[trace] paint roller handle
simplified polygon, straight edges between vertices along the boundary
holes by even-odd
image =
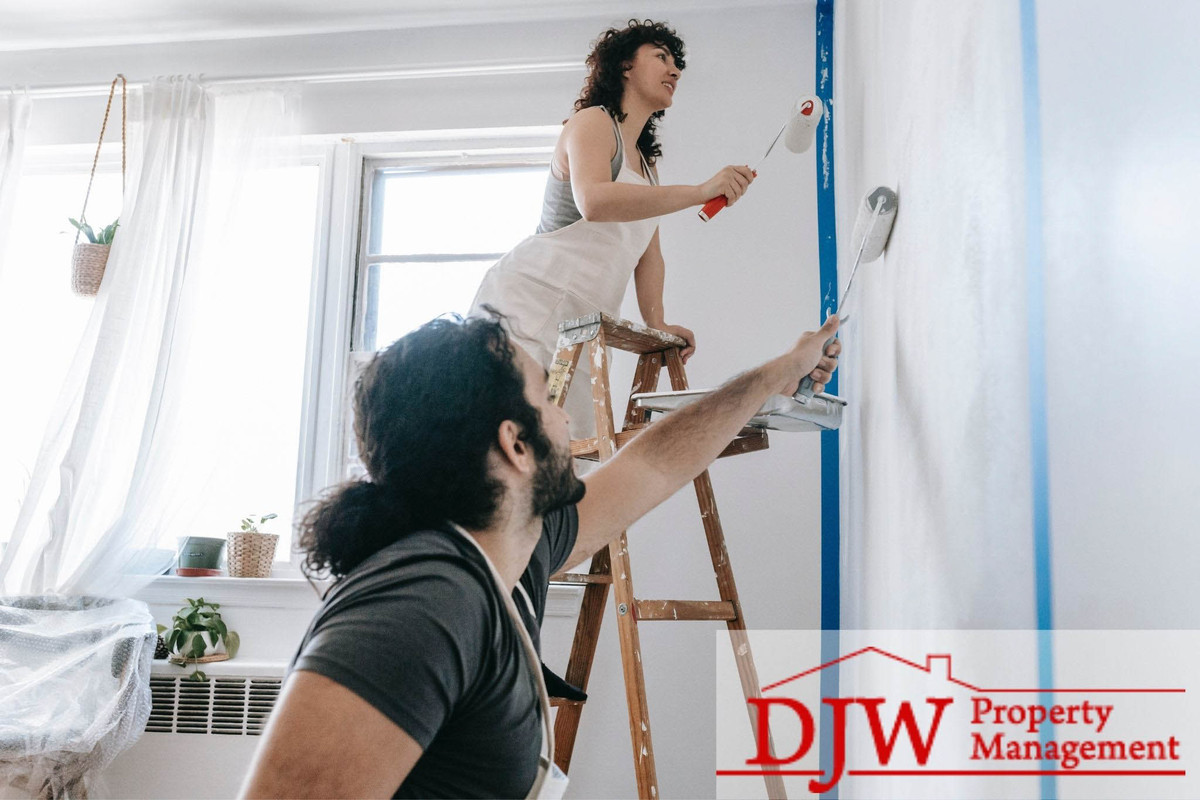
[[[698,213],[701,220],[706,222],[711,220],[718,213],[728,205],[728,198],[723,194],[711,198],[705,203]],[[753,177],[757,176],[757,170],[750,170]]]
[[[707,201],[698,213],[699,217],[706,222],[712,219],[721,210],[727,206],[727,198],[722,194]]]
[[[813,397],[815,393],[814,389],[815,383],[810,375],[805,375],[801,381],[798,390],[793,394],[794,399],[803,401]],[[827,339],[821,348],[823,354],[831,344],[835,341],[836,336]]]

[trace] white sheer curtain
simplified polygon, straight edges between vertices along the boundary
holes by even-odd
[[[225,439],[215,428],[218,416],[207,403],[230,403],[231,376],[215,374],[212,359],[195,356],[211,346],[205,335],[221,324],[230,304],[215,289],[221,269],[218,244],[248,169],[268,158],[278,161],[295,152],[282,146],[294,117],[294,93],[289,87],[218,92],[189,77],[156,79],[144,92],[144,147],[139,169],[133,178],[96,305],[43,442],[0,575],[3,593],[124,594],[135,590],[150,577],[132,572],[156,571],[167,563],[146,558],[155,543],[195,508]]]
[[[26,137],[31,115],[31,109],[28,93],[11,90],[0,97],[0,272],[4,270],[3,255],[20,177]]]

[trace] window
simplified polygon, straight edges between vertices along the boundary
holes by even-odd
[[[307,144],[305,166],[267,169],[243,179],[240,206],[201,227],[217,230],[201,251],[221,313],[201,315],[188,358],[188,419],[203,420],[178,443],[180,460],[205,449],[219,452],[214,468],[195,469],[195,493],[163,536],[161,546],[173,548],[178,535],[223,536],[248,514],[280,514],[266,529],[282,534],[276,560],[289,560],[296,510],[327,487],[357,473],[349,403],[358,369],[375,351],[436,315],[467,311],[482,275],[498,258],[536,229],[556,126],[540,129],[447,133],[441,138],[404,137],[362,145],[345,139]],[[21,390],[0,395],[0,542],[10,535],[45,427],[94,302],[70,294],[68,269],[74,233],[65,220],[79,213],[92,153],[41,153],[31,147],[0,280],[0,342],[6,376],[17,376]],[[106,151],[88,210],[90,219],[111,221],[120,211],[120,172]]]
[[[301,451],[310,301],[318,211],[320,166],[305,165],[256,170],[244,179],[236,207],[222,217],[220,236],[214,237],[200,264],[213,272],[211,296],[205,298],[206,313],[193,333],[187,381],[193,417],[204,421],[195,434],[212,436],[219,451],[214,460],[203,442],[195,442],[195,451],[207,453],[206,474],[196,475],[198,499],[186,534],[221,537],[238,528],[241,517],[278,513],[263,529],[281,535],[275,559],[288,561],[294,510],[298,501],[297,482]],[[173,547],[176,530],[162,546]]]
[[[358,279],[359,288],[358,351],[376,351],[437,315],[450,312],[466,314],[483,274],[496,260],[536,229],[546,178],[546,163],[474,165],[463,167],[408,167],[381,160],[369,160],[364,167],[364,188],[369,187],[364,204]]]
[[[537,229],[550,154],[546,147],[540,157],[489,161],[482,157],[469,164],[413,164],[398,159],[368,158],[363,161],[363,192],[358,261],[355,273],[356,303],[350,371],[344,394],[340,479],[357,479],[365,474],[354,439],[352,401],[354,382],[372,354],[434,317],[449,313],[467,314],[483,274],[506,252]]]
[[[311,288],[318,217],[320,166],[309,165],[261,170],[244,177],[237,207],[210,214],[196,235],[204,237],[207,224],[219,225],[218,234],[207,237],[197,264],[211,276],[186,362],[187,419],[196,420],[181,431],[176,453],[194,493],[180,504],[176,523],[165,525],[158,546],[174,549],[179,535],[223,536],[250,513],[280,515],[266,529],[283,535],[275,557],[288,560],[291,523],[297,498],[297,467],[301,446]],[[46,428],[95,301],[71,294],[70,261],[75,235],[66,218],[78,216],[91,164],[91,153],[63,155],[59,147],[29,148],[0,276],[0,354],[12,390],[0,394],[0,543],[10,538]],[[98,172],[87,212],[94,227],[111,222],[122,211],[120,161]]]

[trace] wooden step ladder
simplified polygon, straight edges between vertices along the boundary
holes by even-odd
[[[565,678],[570,683],[587,690],[610,584],[614,592],[638,793],[642,799],[655,800],[659,797],[645,685],[640,652],[639,623],[649,621],[724,620],[729,630],[743,691],[747,698],[760,697],[760,688],[709,475],[707,469],[693,480],[720,596],[720,601],[646,600],[634,597],[626,532],[592,557],[589,573],[558,573],[551,581],[585,585],[584,594]],[[596,313],[559,325],[558,352],[550,373],[550,395],[561,407],[585,347],[590,364],[597,437],[570,443],[574,458],[604,462],[648,424],[647,411],[636,407],[632,394],[656,390],[662,367],[666,365],[673,390],[689,388],[679,350],[687,343],[676,336],[604,314]],[[609,391],[608,346],[639,355],[622,432],[615,431]],[[584,702],[556,699],[555,748],[557,766],[568,773]],[[718,457],[766,449],[769,445],[765,429],[746,427]],[[782,776],[769,772],[765,777],[769,798],[785,798]],[[747,703],[752,736],[757,722],[752,704]]]

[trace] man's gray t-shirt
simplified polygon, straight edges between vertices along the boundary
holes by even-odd
[[[416,531],[371,556],[342,579],[329,593],[303,639],[291,669],[317,672],[348,688],[379,710],[420,744],[424,753],[393,797],[525,797],[535,778],[542,739],[539,703],[520,639],[480,553],[448,526],[443,530]],[[579,532],[577,511],[573,505],[546,515],[541,537],[520,580],[534,605],[534,618],[528,615],[524,599],[514,590],[514,599],[536,644],[548,589],[548,577],[564,565]]]

